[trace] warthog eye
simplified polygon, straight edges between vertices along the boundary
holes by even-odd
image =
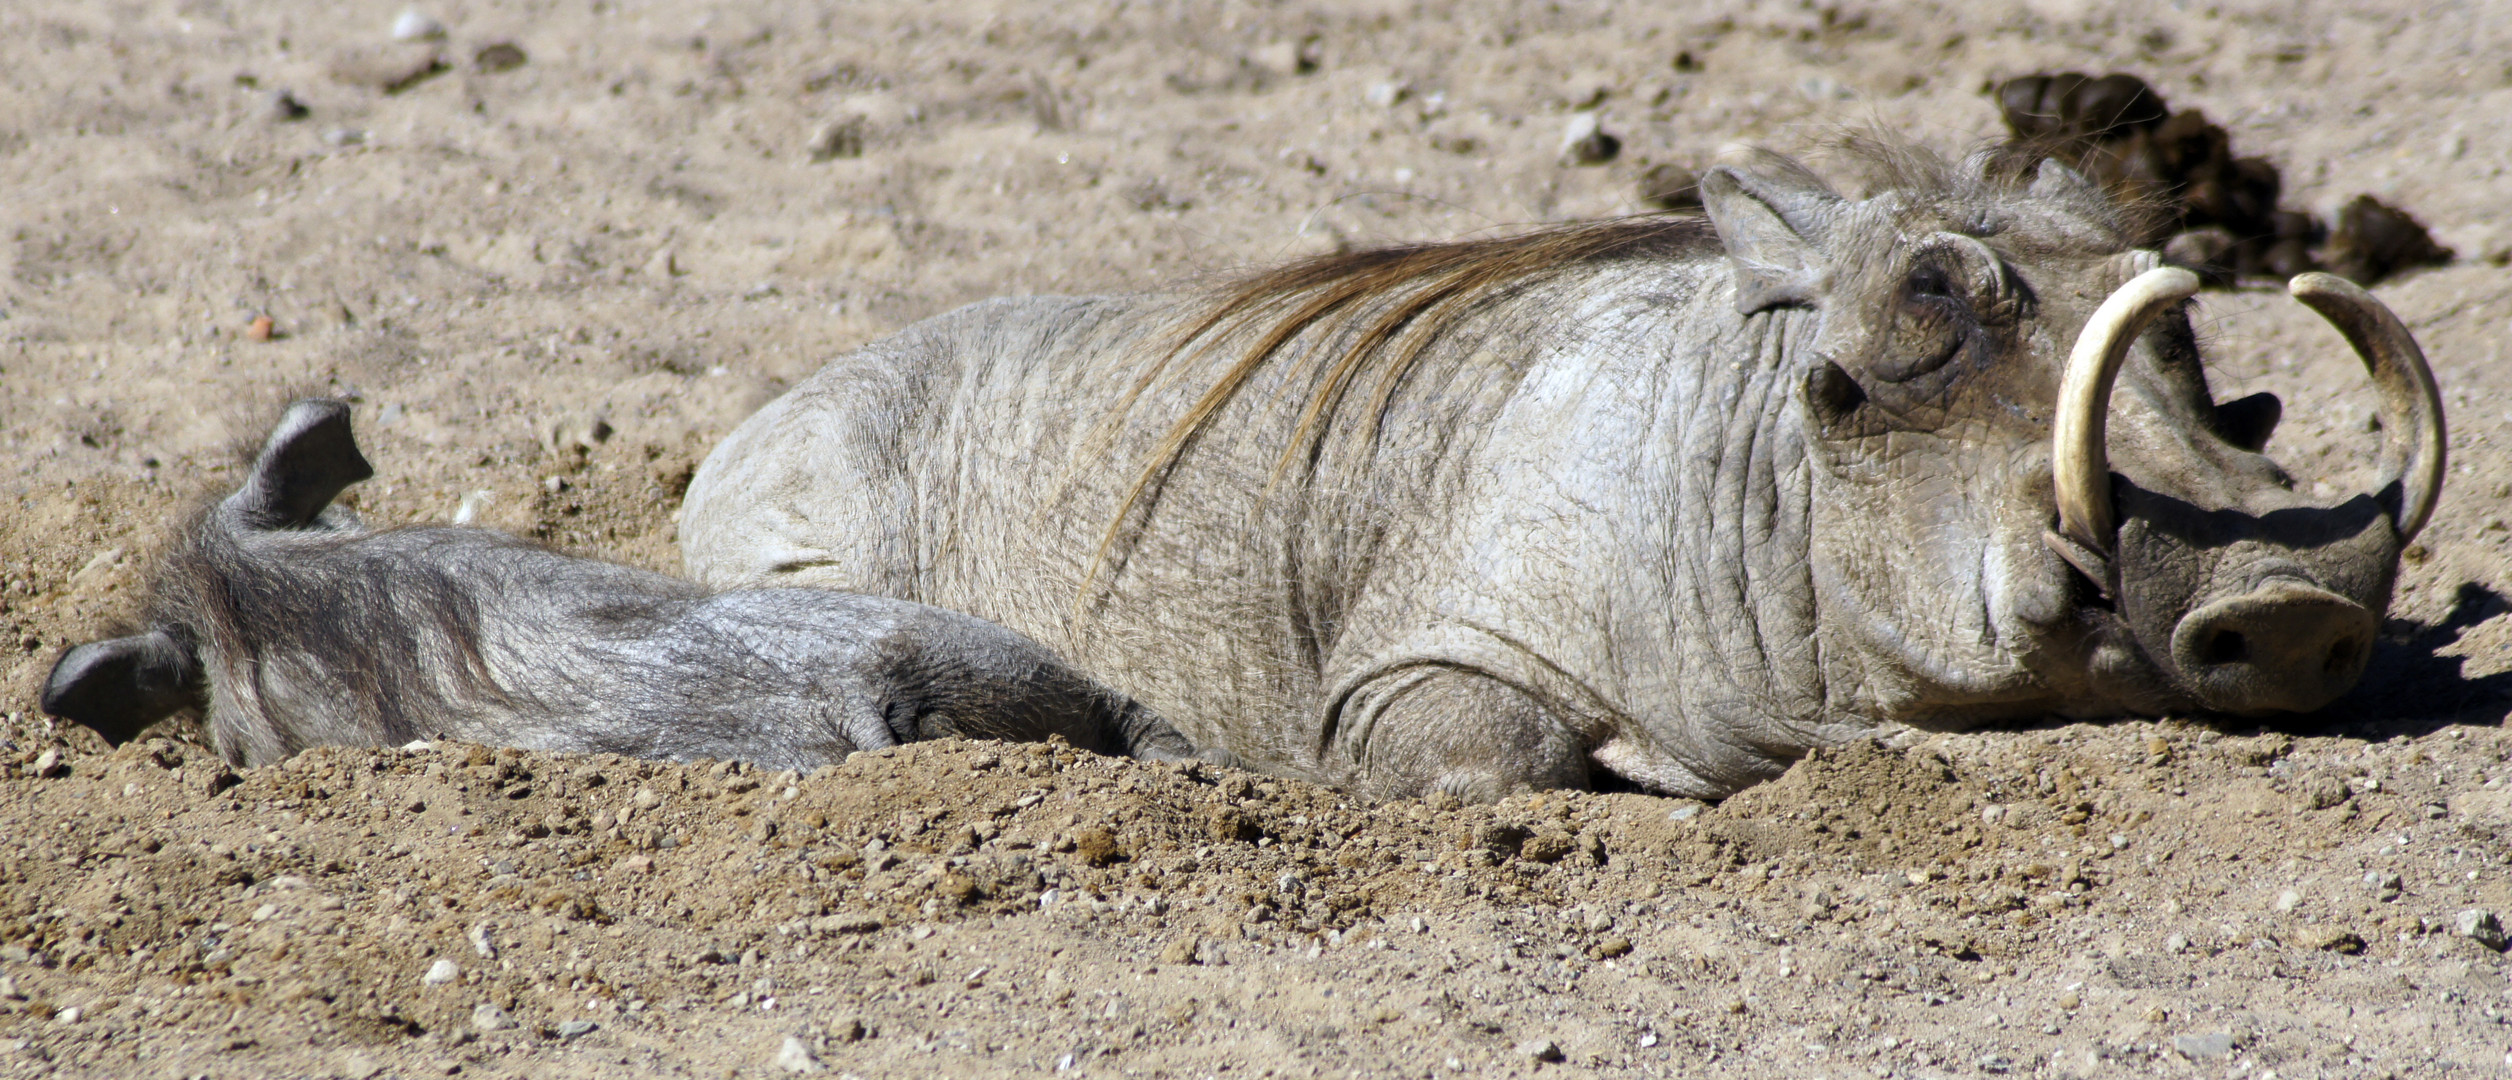
[[[1962,299],[1962,294],[1951,276],[1940,267],[1933,265],[1922,265],[1911,272],[1907,284],[1908,294],[1914,298],[1946,299],[1955,300]]]

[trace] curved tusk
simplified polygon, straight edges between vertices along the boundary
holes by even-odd
[[[2394,482],[2402,486],[2396,521],[2402,544],[2414,537],[2430,519],[2443,482],[2447,454],[2442,403],[2429,366],[2412,334],[2388,307],[2357,284],[2335,275],[2315,272],[2298,275],[2289,282],[2289,293],[2336,326],[2365,365],[2377,387],[2385,439],[2383,462],[2389,474],[2382,487]]]
[[[2154,316],[2196,293],[2200,280],[2186,269],[2159,266],[2139,274],[2105,299],[2084,326],[2070,355],[2059,392],[2053,437],[2053,478],[2062,534],[2093,552],[2106,553],[2113,549],[2114,509],[2111,500],[2106,442],[2106,419],[2112,389],[2127,351]]]

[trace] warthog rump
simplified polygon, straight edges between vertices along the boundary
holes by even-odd
[[[1001,300],[946,314],[836,361],[746,422],[699,469],[683,510],[686,567],[709,584],[814,583],[918,600],[1006,622],[1252,764],[1393,796],[1442,789],[1474,797],[1614,778],[1656,791],[1717,797],[1776,773],[1806,749],[1896,722],[1943,728],[2018,718],[2318,709],[2359,679],[2405,543],[2429,516],[2443,471],[2442,416],[2430,375],[2406,330],[2362,289],[2316,274],[2292,285],[2355,346],[2381,390],[2387,475],[2374,491],[2326,505],[2306,499],[2263,450],[2281,410],[2271,394],[2216,402],[2186,310],[2195,278],[2130,243],[2129,220],[2099,187],[2060,164],[1993,149],[1958,164],[1904,148],[1869,147],[1875,193],[1850,199],[1786,157],[1750,153],[1699,178],[1703,217],[1655,216],[1325,257],[1254,275],[1210,294]]]
[[[351,438],[348,406],[327,400],[296,403],[269,437],[242,488],[196,514],[164,558],[141,632],[72,648],[55,663],[42,706],[119,742],[184,707],[202,706],[220,752],[232,765],[263,765],[315,744],[386,745],[439,737],[551,751],[609,752],[647,757],[741,759],[773,768],[811,769],[859,750],[942,736],[1035,740],[1056,736],[1096,751],[1173,760],[1194,749],[1158,716],[1075,672],[1034,641],[968,616],[899,600],[796,588],[712,593],[664,575],[553,552],[494,530],[470,528],[363,529],[333,498],[372,472]]]

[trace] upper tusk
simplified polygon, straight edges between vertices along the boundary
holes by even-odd
[[[2106,448],[2106,419],[2112,389],[2127,351],[2155,315],[2195,294],[2200,280],[2190,271],[2175,267],[2155,267],[2136,276],[2105,299],[2084,326],[2069,357],[2058,398],[2053,437],[2053,478],[2062,534],[2095,552],[2110,552],[2115,525]]]
[[[2332,274],[2314,272],[2298,275],[2289,282],[2289,293],[2333,324],[2363,361],[2377,386],[2385,435],[2384,463],[2389,474],[2382,487],[2396,481],[2402,487],[2396,522],[2402,543],[2414,537],[2430,519],[2443,482],[2447,455],[2443,407],[2430,368],[2412,334],[2387,306],[2357,284]]]

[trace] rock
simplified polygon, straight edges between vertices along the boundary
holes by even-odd
[[[87,592],[92,591],[111,577],[116,567],[120,565],[125,553],[123,548],[114,546],[95,555],[70,576],[68,584],[73,592]]]
[[[2349,955],[2361,954],[2367,946],[2366,940],[2354,932],[2341,929],[2330,929],[2322,931],[2309,940],[2313,948],[2323,951],[2329,951]]]
[[[474,925],[469,932],[468,940],[480,958],[486,960],[496,959],[498,954],[494,943],[490,924],[483,922]]]
[[[858,1017],[844,1017],[827,1025],[826,1036],[830,1041],[849,1044],[862,1041],[869,1033]]]
[[[282,89],[272,93],[268,98],[267,111],[272,120],[280,122],[291,122],[305,119],[310,113],[310,108],[288,90]]]
[[[360,1053],[349,1056],[343,1064],[343,1075],[350,1080],[368,1080],[384,1072],[384,1065],[371,1055]]]
[[[429,15],[416,9],[406,9],[395,19],[390,32],[393,40],[406,42],[440,40],[446,35],[446,28],[440,21]]]
[[[1299,41],[1278,41],[1255,50],[1247,57],[1252,64],[1278,75],[1309,75],[1318,70],[1322,59],[1321,40],[1313,36]]]
[[[1519,856],[1528,861],[1547,864],[1558,862],[1576,850],[1576,842],[1564,832],[1547,829],[1527,839],[1520,847]]]
[[[1573,114],[1565,126],[1559,152],[1560,161],[1567,166],[1592,166],[1605,164],[1617,157],[1621,144],[1618,138],[1603,131],[1598,113],[1592,112],[1579,112]]]
[[[571,1040],[592,1032],[598,1028],[597,1024],[589,1020],[571,1019],[561,1023],[555,1030],[561,1040]]]
[[[564,417],[550,422],[543,434],[544,445],[553,456],[584,456],[610,439],[616,432],[604,416],[598,413],[584,413]]]
[[[1632,952],[1633,944],[1627,937],[1615,936],[1604,939],[1593,948],[1592,955],[1598,959],[1610,959],[1625,956]]]
[[[2486,909],[2466,909],[2456,915],[2453,924],[2454,931],[2460,936],[2474,941],[2494,951],[2501,952],[2507,949],[2507,940],[2504,928],[2494,912]]]
[[[2189,943],[2184,935],[2175,933],[2167,936],[2163,944],[2163,948],[2166,953],[2177,954],[2184,952],[2188,949]]]
[[[1161,962],[1171,964],[1192,964],[1196,960],[1198,941],[1197,934],[1184,934],[1170,940],[1164,947],[1159,956]]]
[[[2204,1060],[2224,1057],[2232,1051],[2234,1042],[2230,1032],[2211,1032],[2201,1034],[2176,1036],[2172,1041],[2173,1049],[2185,1057],[2195,1060]]]
[[[1383,108],[1389,108],[1405,100],[1411,93],[1410,83],[1389,81],[1372,84],[1365,93],[1365,98],[1371,105]]]
[[[2297,890],[2289,888],[2281,891],[2272,903],[2276,911],[2283,912],[2292,912],[2300,906],[2303,898],[2302,894]]]
[[[459,966],[449,959],[439,959],[432,964],[422,978],[423,984],[432,986],[450,983],[459,978],[460,974]]]
[[[247,326],[246,335],[248,339],[258,343],[271,341],[277,334],[275,321],[266,313],[254,317]]]
[[[866,118],[859,115],[825,122],[814,129],[805,146],[811,162],[820,163],[841,158],[859,158],[864,155]]]
[[[1095,867],[1105,866],[1123,858],[1123,852],[1114,835],[1104,828],[1094,826],[1080,829],[1073,834],[1074,852],[1088,865]]]
[[[795,1036],[785,1036],[774,1058],[775,1066],[788,1073],[803,1074],[817,1072],[820,1066],[818,1061],[804,1040]]]
[[[2314,810],[2328,809],[2344,803],[2352,797],[2352,793],[2340,777],[2323,773],[2314,776],[2305,782],[2301,793],[2307,806]]]
[[[2397,872],[2368,871],[2364,878],[2366,885],[2381,899],[2385,901],[2395,900],[2403,891],[2403,879]]]
[[[43,778],[57,777],[66,771],[62,761],[62,756],[59,748],[46,748],[32,763],[31,770],[35,776]]]
[[[330,77],[339,83],[376,90],[389,95],[405,91],[448,69],[441,52],[432,47],[405,46],[348,50],[334,57],[326,69]]]
[[[492,1002],[483,1002],[476,1006],[471,1015],[470,1026],[476,1031],[494,1031],[511,1029],[517,1027],[517,1023],[505,1009]]]
[[[1488,822],[1476,827],[1473,839],[1475,845],[1496,855],[1508,857],[1517,855],[1530,836],[1524,827],[1498,822]]]
[[[1515,1052],[1521,1056],[1540,1062],[1557,1062],[1563,1059],[1563,1052],[1554,1040],[1546,1038],[1538,1038],[1525,1041],[1516,1045]]]
[[[524,66],[528,61],[527,53],[513,42],[497,41],[482,46],[474,52],[473,63],[475,70],[485,74],[499,74]]]
[[[215,795],[234,787],[242,782],[236,773],[222,762],[213,761],[185,769],[185,785],[204,795]]]

